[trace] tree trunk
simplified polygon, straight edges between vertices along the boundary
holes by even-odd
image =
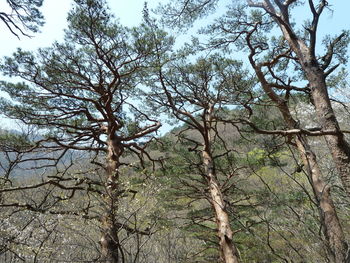
[[[341,131],[329,99],[324,73],[319,68],[304,64],[305,70],[311,90],[311,94],[315,105],[317,115],[321,123],[322,129],[334,131],[337,135],[326,135],[325,137],[328,147],[329,148],[344,188],[348,196],[350,197],[350,147],[348,143],[345,139],[344,135]]]
[[[348,263],[350,259],[348,252],[348,246],[345,240],[344,234],[332,199],[330,193],[330,187],[322,180],[322,174],[317,161],[315,153],[312,150],[305,135],[300,134],[295,137],[296,146],[306,169],[308,178],[314,193],[319,213],[319,217],[321,225],[326,241],[326,246],[332,261],[336,263]],[[300,128],[298,122],[294,120],[286,101],[276,94],[267,81],[261,69],[261,66],[256,64],[254,60],[255,50],[251,46],[251,53],[249,57],[250,64],[252,65],[266,95],[275,103],[281,114],[286,125],[290,129]],[[250,44],[249,38],[247,38],[248,43]]]
[[[330,257],[331,262],[338,263],[343,263],[347,262],[347,254],[348,246],[345,240],[344,234],[332,199],[330,193],[330,187],[322,180],[322,174],[317,161],[315,153],[312,150],[305,135],[300,134],[296,136],[295,140],[297,148],[307,172],[308,178],[314,193],[314,196],[318,207],[320,223],[325,237],[327,250]],[[286,103],[276,102],[284,118],[285,122],[290,129],[299,128],[297,123],[293,118]],[[272,90],[269,91],[271,95]]]
[[[308,178],[314,193],[314,196],[318,207],[320,223],[325,237],[327,250],[330,257],[331,262],[338,263],[343,263],[347,262],[347,251],[348,247],[344,235],[333,201],[330,194],[330,187],[322,180],[322,174],[317,161],[315,153],[312,150],[305,135],[300,134],[296,136],[295,140],[297,148],[307,172]],[[287,125],[289,129],[298,128],[297,123],[293,118],[286,103],[279,104],[277,103]]]
[[[204,150],[202,155],[203,157],[203,162],[206,173],[208,183],[212,206],[215,212],[215,215],[217,227],[217,234],[219,238],[221,260],[225,263],[239,263],[237,252],[235,246],[233,242],[233,233],[231,229],[229,218],[225,208],[225,204],[220,187],[219,186],[216,178],[213,161],[209,151]]]
[[[327,249],[331,262],[340,263],[348,262],[347,257],[348,248],[341,225],[340,224],[334,204],[330,194],[330,187],[323,181],[320,169],[316,160],[316,156],[311,150],[305,136],[301,135],[296,138],[296,143],[304,165],[307,169],[307,172],[318,206],[320,221],[327,244]]]
[[[336,263],[341,263],[350,262],[347,254],[348,246],[345,240],[344,234],[340,223],[337,214],[333,201],[330,194],[330,187],[322,180],[322,174],[317,161],[316,156],[312,150],[305,135],[300,134],[295,137],[296,145],[304,165],[306,167],[308,178],[314,193],[319,212],[319,217],[321,225],[326,241],[326,246],[332,261]],[[268,84],[263,74],[255,64],[251,57],[250,61],[256,72],[266,94],[276,104],[282,115],[287,127],[290,129],[299,128],[297,123],[292,116],[292,115],[286,102],[277,95]]]
[[[122,148],[118,147],[118,143],[115,143],[113,138],[114,136],[110,134],[108,142],[107,169],[107,175],[105,204],[105,213],[102,217],[102,230],[101,228],[102,236],[100,241],[101,243],[101,250],[102,262],[111,263],[115,263],[124,262],[123,252],[120,245],[118,237],[118,230],[116,214],[118,210],[118,189],[119,175],[118,170],[120,165],[119,160],[122,153]]]
[[[120,249],[119,245],[118,234],[118,230],[115,226],[114,221],[113,223],[114,217],[115,216],[111,215],[112,211],[106,211],[106,214],[103,216],[102,221],[102,234],[100,242],[101,242],[101,254],[102,258],[101,262],[112,263],[119,263],[119,249]]]
[[[306,136],[301,134],[301,135],[296,136],[295,141],[300,155],[307,172],[308,178],[314,193],[319,212],[320,223],[325,237],[327,249],[333,263],[343,263],[347,262],[347,248],[348,248],[340,222],[332,199],[330,193],[330,187],[322,180],[322,174],[317,161],[315,153],[311,149]],[[285,122],[290,129],[299,128],[297,123],[293,118],[286,103],[277,102],[279,108],[284,118]]]
[[[338,122],[332,107],[327,88],[326,81],[326,74],[319,64],[315,56],[315,47],[308,47],[304,41],[296,36],[296,34],[292,31],[292,27],[290,26],[288,13],[286,13],[279,15],[279,19],[274,19],[278,23],[285,38],[288,42],[291,48],[296,55],[309,83],[312,97],[318,118],[321,124],[323,130],[334,131],[336,135],[326,135],[325,138],[338,172],[344,188],[348,196],[350,197],[350,146],[345,139],[343,133],[340,129]]]

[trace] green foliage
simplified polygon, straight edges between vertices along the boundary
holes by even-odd
[[[42,6],[43,0],[6,0],[6,4],[7,4],[11,11],[11,12],[7,13],[3,12],[0,13],[0,20],[5,24],[12,34],[18,37],[20,35],[29,36],[27,31],[33,32],[37,32],[40,26],[44,25],[44,18],[42,14],[39,9]]]
[[[35,145],[26,135],[22,134],[18,134],[13,132],[2,130],[0,130],[0,147],[1,151],[19,151],[26,150],[34,146]]]

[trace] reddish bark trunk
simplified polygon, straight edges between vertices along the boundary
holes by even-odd
[[[229,217],[225,207],[225,203],[221,189],[218,182],[215,170],[215,165],[212,157],[211,148],[212,141],[211,140],[211,134],[210,134],[213,117],[214,109],[212,105],[205,114],[205,118],[206,122],[204,126],[204,144],[202,153],[203,163],[208,184],[211,199],[211,203],[215,213],[216,222],[217,226],[217,233],[219,240],[221,261],[225,263],[239,263],[239,258],[233,240],[233,232],[231,228]]]
[[[218,184],[213,166],[213,161],[210,154],[206,151],[203,151],[203,163],[205,168],[211,199],[212,206],[215,212],[215,215],[217,227],[217,234],[219,238],[220,250],[221,258],[222,262],[229,263],[238,263],[239,261],[237,253],[235,246],[233,242],[233,233],[230,224],[229,218],[227,213],[225,209],[225,203],[222,194],[221,190]]]
[[[119,242],[118,235],[118,231],[116,214],[118,210],[118,187],[119,177],[118,170],[120,165],[119,163],[119,159],[122,153],[122,149],[113,141],[113,136],[109,136],[108,146],[107,165],[107,181],[105,186],[106,190],[105,205],[105,213],[102,217],[102,230],[101,228],[102,236],[100,241],[101,243],[101,250],[102,262],[111,263],[117,263],[124,262],[123,257],[122,250]]]
[[[306,168],[310,183],[314,193],[319,212],[319,217],[322,229],[325,237],[327,249],[331,258],[332,262],[341,263],[349,262],[348,250],[348,246],[345,240],[344,234],[332,199],[330,193],[330,187],[322,180],[322,174],[317,161],[316,156],[310,147],[306,136],[302,134],[295,136],[296,145],[304,165]],[[268,84],[260,68],[256,65],[252,55],[249,59],[266,94],[277,106],[283,117],[286,126],[290,129],[299,128],[297,123],[290,112],[288,105],[284,100],[280,98]]]
[[[288,12],[275,21],[279,24],[285,38],[296,55],[309,83],[312,97],[318,118],[321,124],[323,130],[335,131],[335,135],[326,135],[325,138],[327,143],[344,188],[348,196],[350,197],[350,146],[346,140],[343,133],[340,129],[339,125],[330,101],[326,83],[326,74],[317,61],[314,48],[316,48],[307,46],[305,42],[297,37],[289,23]]]

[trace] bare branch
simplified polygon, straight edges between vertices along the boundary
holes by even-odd
[[[255,124],[250,121],[246,119],[238,119],[241,121],[249,125],[255,131],[262,134],[280,135],[284,136],[293,135],[304,134],[310,136],[319,136],[330,135],[334,135],[338,134],[339,131],[334,131],[326,130],[324,131],[320,129],[322,128],[314,128],[304,129],[298,128],[300,129],[280,130],[266,130],[258,128]],[[346,133],[350,133],[350,131],[348,130],[343,130],[340,132]]]

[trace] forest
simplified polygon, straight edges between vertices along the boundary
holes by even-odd
[[[112,12],[106,0],[74,0],[67,17],[68,24],[63,39],[48,46],[29,51],[20,48],[0,59],[0,117],[17,123],[16,129],[0,128],[0,262],[9,263],[29,262],[38,263],[64,262],[157,263],[350,263],[350,107],[349,57],[350,25],[344,21],[344,28],[324,33],[321,21],[334,11],[331,0],[183,0],[163,1],[153,10],[145,2],[140,25],[131,27],[121,24],[116,13]],[[0,11],[0,22],[14,37],[23,38],[34,37],[46,21],[41,11],[43,0],[6,0],[10,11]]]

